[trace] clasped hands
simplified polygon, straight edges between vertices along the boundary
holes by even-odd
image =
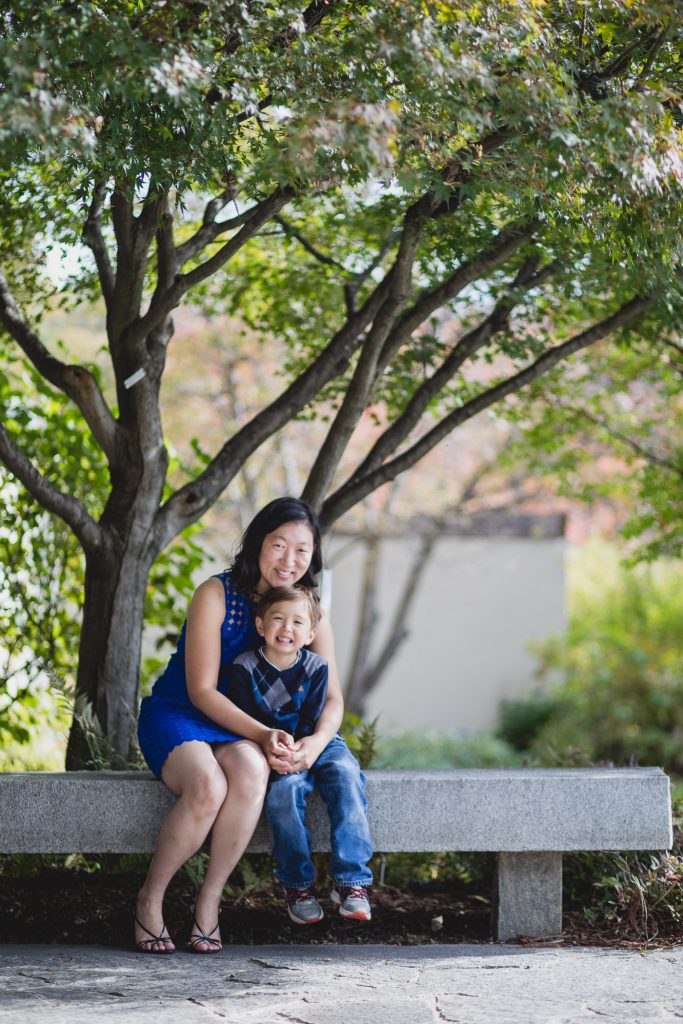
[[[305,737],[297,741],[284,730],[276,729],[271,729],[264,738],[261,745],[270,766],[276,773],[285,775],[304,771],[311,767],[320,752],[317,748],[317,744],[313,737]]]

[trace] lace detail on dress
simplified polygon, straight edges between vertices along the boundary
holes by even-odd
[[[230,569],[218,575],[224,587],[226,602],[226,623],[231,630],[240,630],[244,627],[250,624],[250,619],[248,603],[244,597],[233,587]]]

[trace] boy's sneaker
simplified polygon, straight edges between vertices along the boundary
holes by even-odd
[[[362,886],[341,886],[330,891],[330,898],[332,902],[339,906],[339,914],[346,918],[364,921],[371,921],[371,910],[366,887]]]
[[[316,897],[313,887],[301,889],[285,887],[285,893],[288,913],[291,920],[297,924],[306,925],[317,923],[324,917],[324,912]]]

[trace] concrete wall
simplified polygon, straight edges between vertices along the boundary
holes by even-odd
[[[421,580],[408,624],[410,634],[366,704],[369,717],[379,714],[382,731],[423,727],[446,731],[489,729],[495,725],[499,699],[523,694],[534,686],[534,661],[527,646],[565,628],[564,540],[560,538],[466,538],[449,536],[439,540]],[[333,536],[326,541],[326,560],[333,563],[331,612],[342,682],[347,679],[359,609],[364,552],[363,541],[350,546],[348,537]],[[373,650],[379,647],[418,543],[413,537],[386,539],[383,544],[380,566],[381,615],[375,633]]]

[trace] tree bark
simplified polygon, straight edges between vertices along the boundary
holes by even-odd
[[[139,696],[139,670],[144,601],[149,573],[157,551],[148,545],[129,542],[123,550],[117,550],[111,545],[96,557],[86,558],[84,609],[80,642],[76,692],[90,703],[111,744],[113,768],[122,768],[135,757],[133,739]],[[66,759],[67,771],[82,768],[92,757],[82,728],[76,716],[69,738]]]

